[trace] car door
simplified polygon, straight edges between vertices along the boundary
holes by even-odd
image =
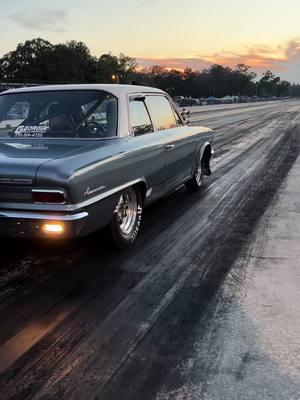
[[[196,138],[192,133],[189,127],[183,124],[180,118],[176,114],[167,97],[163,95],[146,95],[146,105],[148,109],[156,130],[160,133],[166,135],[167,141],[165,145],[166,175],[166,187],[172,187],[189,176],[195,160]]]
[[[152,121],[145,103],[145,96],[141,95],[134,95],[129,97],[129,119],[131,135],[130,139],[130,146],[132,149],[132,174],[137,174],[145,178],[147,182],[148,190],[147,196],[151,197],[151,201],[161,196],[164,190],[165,183],[167,178],[166,169],[165,147],[169,140],[167,132],[159,132],[155,130]]]

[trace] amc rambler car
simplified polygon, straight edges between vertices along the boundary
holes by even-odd
[[[183,115],[177,110],[169,96],[159,89],[137,86],[96,84],[92,85],[74,85],[44,86],[6,91],[0,95],[0,235],[13,237],[68,238],[87,235],[105,226],[117,248],[124,249],[133,243],[139,231],[144,207],[184,184],[192,192],[202,187],[204,175],[210,175],[213,133],[210,129],[186,124]]]

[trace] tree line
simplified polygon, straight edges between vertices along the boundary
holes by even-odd
[[[259,80],[250,67],[242,63],[233,68],[226,67],[217,64],[201,71],[194,71],[188,68],[183,71],[168,68],[158,65],[149,68],[139,69],[135,59],[123,54],[116,56],[110,53],[104,54],[98,57],[92,56],[89,49],[84,43],[73,40],[65,43],[53,44],[41,38],[37,38],[18,44],[17,48],[0,58],[0,81],[4,82],[33,83],[49,84],[56,83],[117,83],[138,84],[158,87],[166,91],[172,96],[182,96],[199,98],[212,96],[219,97],[230,95],[268,97],[273,96],[300,96],[300,85],[292,85],[270,71],[266,71]]]

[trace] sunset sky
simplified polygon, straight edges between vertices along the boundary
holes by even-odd
[[[233,66],[241,62],[251,65],[258,73],[270,68],[283,78],[300,83],[300,0],[294,0],[166,0],[53,0],[49,1],[33,0],[0,1],[1,25],[0,56],[13,49],[20,42],[37,37],[41,37],[55,43],[73,39],[85,42],[94,56],[110,51],[115,54],[123,53],[137,58],[141,65],[149,66],[155,64],[161,64],[168,67],[201,69],[213,63],[220,63],[224,65]]]

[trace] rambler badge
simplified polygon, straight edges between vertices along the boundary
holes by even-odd
[[[91,190],[89,186],[85,191],[84,194],[85,198],[86,197],[101,191],[105,189],[107,187],[102,185],[102,186],[92,189]]]

